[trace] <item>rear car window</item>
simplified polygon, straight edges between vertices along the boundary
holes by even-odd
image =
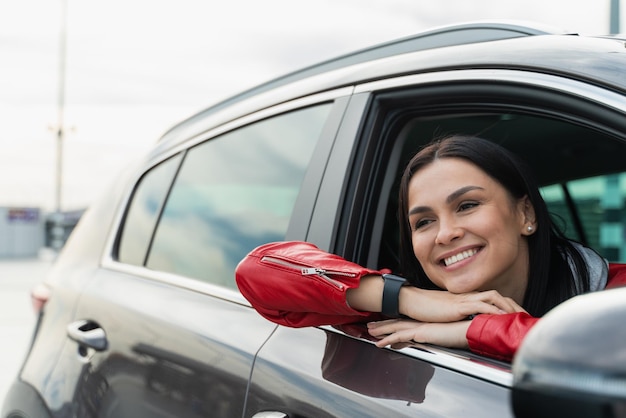
[[[324,104],[276,116],[235,130],[197,145],[188,150],[161,211],[144,264],[147,268],[176,274],[235,289],[234,272],[236,265],[251,249],[265,242],[284,239],[298,193],[312,154],[330,111],[331,104]],[[135,198],[140,199],[149,182],[142,182],[135,193]],[[120,253],[119,261],[129,259]],[[134,222],[130,215],[125,222]],[[133,263],[140,257],[133,257]]]
[[[119,242],[118,255],[118,260],[124,263],[143,266],[147,254],[150,241],[160,213],[171,184],[181,160],[182,155],[178,154],[153,168],[142,177],[127,211],[126,217]]]

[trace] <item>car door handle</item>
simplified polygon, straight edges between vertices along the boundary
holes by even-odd
[[[255,414],[252,418],[288,418],[288,415],[282,412],[276,411],[262,411],[264,412],[259,412]]]
[[[67,325],[67,331],[69,338],[77,342],[82,345],[95,349],[97,351],[102,351],[106,349],[108,345],[108,343],[104,329],[100,327],[97,323],[87,320],[80,320]]]

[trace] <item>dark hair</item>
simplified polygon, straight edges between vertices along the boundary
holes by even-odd
[[[457,158],[465,160],[475,165],[504,187],[515,200],[527,196],[534,209],[537,228],[535,233],[527,237],[529,252],[529,275],[523,306],[532,316],[541,316],[553,307],[578,293],[588,291],[590,286],[589,272],[582,255],[554,224],[551,219],[545,202],[540,194],[538,185],[528,166],[514,154],[502,147],[488,140],[471,136],[456,135],[435,141],[425,147],[412,158],[405,169],[400,183],[398,216],[400,223],[400,256],[402,272],[412,284],[424,288],[437,289],[436,285],[430,281],[414,254],[411,239],[411,229],[408,219],[408,185],[413,175],[423,168],[437,159],[446,158]]]

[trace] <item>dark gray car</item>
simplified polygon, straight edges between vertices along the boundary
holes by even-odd
[[[626,298],[622,289],[574,298],[538,323],[512,365],[466,352],[421,344],[399,350],[375,348],[361,325],[294,329],[275,325],[258,315],[236,289],[233,272],[240,259],[253,248],[269,241],[304,240],[368,267],[397,269],[396,195],[400,171],[414,151],[434,137],[452,133],[476,134],[504,145],[526,159],[534,168],[551,211],[560,218],[570,236],[592,247],[615,264],[626,260],[624,195],[626,187],[626,42],[617,37],[585,37],[505,24],[471,24],[435,30],[351,54],[274,80],[194,115],[164,134],[148,155],[120,177],[84,215],[37,294],[42,307],[31,348],[3,406],[2,417],[394,417],[623,416],[626,400],[626,335],[619,323],[626,309],[613,301]],[[568,322],[568,308],[610,328],[604,338],[593,338],[594,326]],[[568,330],[564,335],[540,332],[555,328]],[[586,386],[589,375],[601,386]],[[582,347],[569,357],[573,342]],[[531,350],[541,340],[542,350]]]

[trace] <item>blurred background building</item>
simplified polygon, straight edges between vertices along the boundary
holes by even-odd
[[[29,207],[0,207],[0,258],[30,258],[39,256],[42,249],[57,249],[62,247],[85,210],[46,213],[39,208]],[[54,239],[61,240],[55,244]]]
[[[42,215],[39,208],[28,208],[0,207],[0,257],[4,258],[9,257],[32,257],[37,256],[39,251],[44,244],[44,232]]]

